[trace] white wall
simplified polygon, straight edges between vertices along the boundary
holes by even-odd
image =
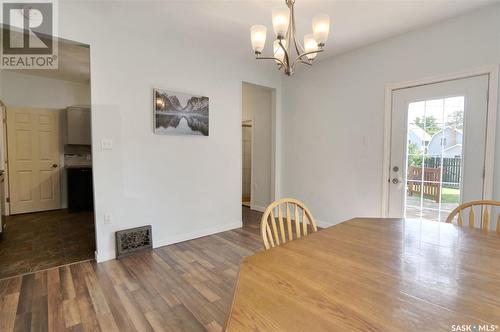
[[[65,108],[72,105],[86,105],[90,104],[90,86],[86,84],[31,75],[6,70],[0,72],[0,77],[2,81],[1,88],[1,98],[7,106],[48,108]]]
[[[272,130],[273,94],[273,90],[268,88],[248,83],[244,83],[242,88],[243,98],[242,97],[243,120],[253,120],[253,127],[252,174],[251,183],[252,197],[251,207],[262,212],[272,200],[272,155]]]
[[[196,38],[188,38],[166,19],[159,21],[151,20],[151,11],[158,10],[158,6],[167,13],[179,15],[165,2],[148,2],[147,7],[140,3],[119,2],[60,2],[60,34],[64,38],[90,44],[91,60],[92,128],[98,261],[114,258],[114,234],[116,230],[142,225],[152,224],[155,247],[241,226],[241,216],[241,85],[243,80],[266,86],[277,88],[277,101],[281,100],[280,88],[281,78],[272,64],[267,66],[254,60],[249,48],[249,59],[242,61],[231,55],[230,50],[199,46]],[[210,137],[161,136],[153,134],[151,104],[153,87],[192,92],[210,97]],[[100,150],[101,139],[113,139],[113,150]],[[104,213],[111,213],[111,224],[104,224]]]
[[[62,111],[68,106],[77,105],[90,105],[90,86],[86,84],[37,76],[11,71],[2,70],[0,73],[0,98],[7,106],[18,107],[29,107],[58,109]],[[67,208],[67,181],[66,172],[64,168],[64,150],[65,116],[61,112],[59,117],[60,125],[60,145],[60,158],[59,162],[61,193],[61,208]]]
[[[283,128],[282,195],[303,199],[317,219],[327,224],[334,224],[355,216],[379,216],[381,212],[384,123],[384,94],[386,84],[413,80],[500,63],[500,4],[393,38],[316,63],[313,67],[299,70],[292,79],[284,79],[283,104]],[[500,121],[498,121],[494,197],[500,200]]]

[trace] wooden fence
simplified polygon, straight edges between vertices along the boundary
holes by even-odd
[[[447,182],[451,184],[444,184],[445,187],[454,187],[458,188],[459,186],[461,174],[461,158],[445,158],[441,159],[440,157],[426,157],[424,168],[442,168],[442,182]]]

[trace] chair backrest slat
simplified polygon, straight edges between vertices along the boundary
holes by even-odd
[[[486,205],[484,208],[484,212],[482,220],[482,228],[485,229],[489,229],[490,220],[488,208]]]
[[[307,235],[308,233],[307,227],[308,223],[307,217],[304,209],[302,212],[302,221],[303,231],[303,235]],[[298,209],[297,212],[298,214]]]
[[[305,236],[310,232],[317,232],[317,227],[313,218],[306,206],[301,202],[295,199],[288,198],[276,201],[268,206],[262,217],[261,224],[261,233],[265,248],[268,249],[298,238]],[[275,210],[277,208],[277,219],[278,225],[276,225]],[[286,219],[286,227],[285,224],[285,217]]]
[[[295,225],[297,239],[301,237],[301,229],[299,219],[298,207],[299,206],[295,205],[295,213],[294,211]]]
[[[283,222],[282,218],[279,218],[278,220],[279,226],[281,237],[283,243],[286,243],[286,240],[285,235]],[[270,212],[270,214],[271,218],[275,219],[274,214],[272,209]]]
[[[478,200],[462,204],[453,210],[448,217],[446,222],[451,224],[457,215],[457,224],[462,227],[463,223],[463,216],[462,212],[465,212],[466,209],[469,209],[468,219],[469,218],[468,224],[470,228],[474,228],[476,225],[475,218],[475,214],[474,207],[478,206],[482,208],[479,212],[479,225],[481,229],[485,230],[489,230],[491,221],[490,215],[494,213],[493,208],[496,207],[500,207],[500,201],[484,200]],[[499,212],[496,222],[496,231],[500,234],[500,214]]]
[[[286,216],[286,218],[288,230],[289,241],[292,241],[293,239],[293,233],[291,220],[290,216],[290,212],[288,207],[288,203],[285,202]]]
[[[290,209],[288,208],[288,204],[283,204],[283,205],[285,208],[285,212],[286,224],[288,232],[288,241],[292,241],[293,239],[293,235],[292,237],[293,232],[292,223],[292,219],[290,216]],[[278,204],[278,209],[282,208],[279,205]]]
[[[266,236],[269,240],[270,244],[271,247],[275,247],[275,246],[272,234],[271,235],[271,231],[269,226],[270,225],[266,223]]]
[[[278,234],[276,223],[276,220],[274,218],[270,217],[269,220],[270,218],[273,233],[275,241],[276,241],[276,245],[280,245],[280,240]]]

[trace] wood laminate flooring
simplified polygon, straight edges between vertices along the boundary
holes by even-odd
[[[239,266],[243,258],[262,249],[259,231],[260,213],[243,208],[243,228],[233,230],[140,253],[127,257],[98,264],[92,261],[73,264],[8,279],[0,280],[0,331],[189,331],[221,331],[228,316]]]

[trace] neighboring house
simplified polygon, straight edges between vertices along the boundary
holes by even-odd
[[[443,157],[446,158],[452,158],[461,157],[462,153],[462,144],[457,144],[455,145],[450,147],[443,150]]]
[[[463,134],[461,130],[451,127],[446,127],[445,129],[438,132],[433,135],[430,142],[428,146],[428,155],[433,156],[441,156],[441,152],[443,149],[443,157],[453,158],[461,156],[462,152],[462,146]]]
[[[429,143],[431,139],[431,136],[420,127],[418,126],[413,126],[408,129],[408,143],[410,144],[414,144],[419,150],[424,151],[425,148]]]

